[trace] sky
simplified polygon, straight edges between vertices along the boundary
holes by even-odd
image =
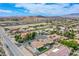
[[[3,16],[60,16],[74,13],[79,13],[79,4],[77,3],[23,3],[25,4],[21,3],[0,3],[0,17]]]

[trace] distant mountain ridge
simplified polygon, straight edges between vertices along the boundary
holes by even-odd
[[[21,16],[15,15],[17,16],[6,16],[0,17],[1,18],[7,18],[18,17],[63,17],[61,16],[44,16],[40,15],[34,16]],[[72,14],[62,15],[65,16],[79,16],[79,13],[70,13]]]
[[[74,13],[70,14],[61,16],[40,16],[42,15],[34,16],[10,16],[4,17],[0,17],[0,20],[9,20],[13,19],[20,20],[25,20],[23,19],[27,20],[39,18],[43,18],[51,20],[55,19],[53,20],[55,20],[68,19],[79,19],[79,13]]]
[[[64,17],[69,17],[72,18],[70,17],[74,18],[79,17],[79,13],[71,13],[73,14],[64,15]]]

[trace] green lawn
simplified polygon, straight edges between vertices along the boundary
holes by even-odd
[[[40,52],[44,52],[48,50],[48,48],[44,47],[40,47],[42,48],[37,48]]]

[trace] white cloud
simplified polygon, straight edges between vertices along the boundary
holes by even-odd
[[[6,10],[0,9],[0,13],[12,13],[12,11],[10,10]]]
[[[63,10],[59,10],[64,6],[62,6],[55,4],[51,5],[39,4],[16,4],[15,7],[22,7],[29,10],[29,13],[34,14],[40,15],[40,14],[44,15],[43,14],[47,15],[45,14],[49,15],[53,15],[59,13],[63,13],[65,11]],[[59,8],[59,9],[58,10],[58,8]],[[25,9],[25,11],[26,11],[26,10]]]
[[[71,6],[70,5],[70,8],[69,5],[70,4],[64,4],[66,3],[60,4],[53,4],[49,5],[43,4],[33,4],[27,3],[29,4],[16,4],[15,7],[23,7],[25,10],[26,8],[25,13],[28,8],[30,14],[44,15],[50,15],[48,16],[53,15],[62,15],[71,13],[75,13],[78,12],[79,14],[79,4]],[[68,8],[64,8],[64,7],[68,7]]]
[[[72,13],[79,13],[79,4],[75,5],[70,8],[69,7],[69,12]]]

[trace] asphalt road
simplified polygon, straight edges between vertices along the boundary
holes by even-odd
[[[0,28],[0,35],[3,40],[4,44],[6,44],[11,51],[14,56],[24,56],[23,52],[12,42],[10,37],[6,34],[3,28]]]

